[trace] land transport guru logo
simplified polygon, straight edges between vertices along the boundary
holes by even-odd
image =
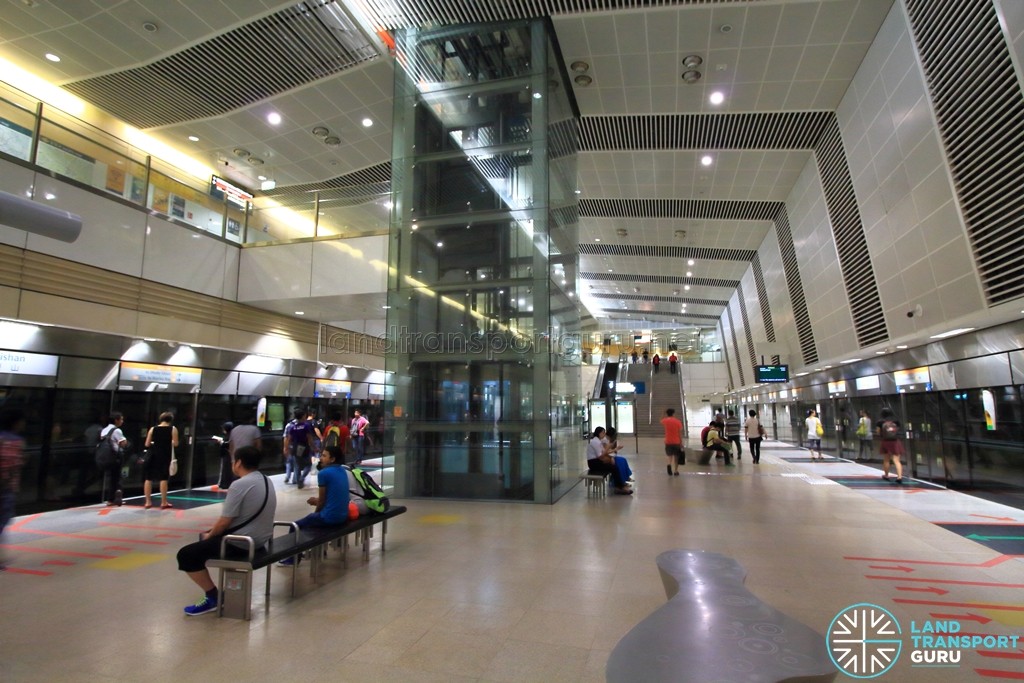
[[[903,649],[903,632],[898,620],[885,608],[869,603],[859,603],[840,611],[830,624],[826,641],[830,658],[843,673],[854,678],[875,678],[889,671],[897,662]],[[909,656],[913,667],[960,667],[962,650],[983,648],[987,650],[1016,650],[1020,636],[963,634],[960,622],[955,620],[927,620],[922,622],[911,621],[909,635],[911,646]]]

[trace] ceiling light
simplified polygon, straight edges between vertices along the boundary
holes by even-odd
[[[685,285],[684,288],[684,290],[689,291],[691,289],[690,285]]]
[[[733,29],[732,25],[728,24],[724,24],[720,26],[719,31],[722,33],[728,33],[732,31]]]
[[[282,122],[282,118],[280,114],[276,112],[270,112],[266,117],[268,122],[272,125],[278,125]]]
[[[860,358],[852,358],[842,361],[841,360],[841,364],[845,364],[857,362],[864,360]]]
[[[56,63],[61,61],[61,58],[55,54],[51,53],[46,53],[45,58],[50,61]]]
[[[234,155],[240,158],[246,158],[252,155],[251,153],[243,148],[236,148],[232,151]]]
[[[151,33],[156,33],[159,28],[157,24],[151,21],[146,21],[142,23],[142,27],[146,32]]]
[[[683,66],[688,69],[694,69],[698,67],[703,63],[703,59],[698,55],[692,54],[694,55],[689,55],[683,58],[682,63]]]
[[[930,336],[931,339],[942,339],[972,331],[977,328],[971,327],[967,328],[958,328],[942,333]]]
[[[261,158],[254,156],[250,156],[246,161],[252,165],[257,166],[264,165],[265,161]]]
[[[363,118],[361,122],[363,127],[371,127],[373,124],[373,120],[367,117],[368,118]]]
[[[300,316],[305,314],[304,311],[295,311],[295,315],[299,315]]]
[[[576,84],[585,87],[590,85],[594,81],[591,77],[585,74],[582,74],[575,76],[574,81]]]
[[[542,97],[542,93],[538,92],[534,92],[533,94],[533,98],[536,99],[541,99]]]
[[[329,134],[329,129],[323,126],[318,126],[313,128],[311,132],[315,136],[319,138],[326,138]]]
[[[330,146],[335,146],[339,145],[341,141],[339,137],[335,136],[329,136],[324,139],[324,143]]]
[[[437,242],[436,245],[439,248],[443,247],[443,242]]]
[[[190,135],[189,137],[188,135],[188,140],[192,142],[197,142],[201,139],[200,138],[194,135]]]
[[[682,79],[687,83],[691,84],[699,81],[701,77],[701,73],[695,70],[689,70],[682,73]]]
[[[876,351],[875,354],[878,355],[885,355],[886,353],[886,351],[882,350],[880,351]]]
[[[575,73],[581,74],[588,71],[590,67],[589,63],[580,60],[576,60],[570,65],[570,69]]]
[[[262,175],[258,175],[257,178],[258,180],[263,181],[267,179],[266,176]]]
[[[600,242],[602,240],[599,238],[594,238],[595,243],[596,242]]]
[[[899,349],[906,349],[909,347],[906,345],[897,345],[896,348]]]
[[[686,235],[687,234],[685,230],[676,230],[674,234],[674,236],[678,239],[685,239]]]
[[[705,166],[710,166],[713,162],[713,158],[709,155],[704,155],[701,159],[701,164]]]
[[[391,306],[389,305],[383,305],[382,308],[386,310],[391,308]]]
[[[687,261],[687,265],[692,266],[696,263],[695,262],[692,258]]]
[[[686,274],[687,277],[692,277],[693,274],[692,271],[687,271]]]
[[[620,228],[616,230],[618,237],[624,237],[628,236],[628,232],[629,231],[624,228]]]
[[[261,184],[261,191],[267,191],[272,190],[276,188],[276,181],[271,179],[263,180]]]
[[[710,94],[709,100],[711,104],[718,105],[723,103],[725,98],[724,93],[716,91]]]

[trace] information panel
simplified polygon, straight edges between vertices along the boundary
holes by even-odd
[[[119,376],[121,382],[145,382],[165,384],[200,385],[202,371],[198,368],[129,362],[122,362]]]
[[[783,383],[789,381],[788,365],[757,365],[755,375],[755,382],[760,383]]]
[[[323,379],[315,379],[314,397],[329,397],[346,396],[351,393],[351,381],[343,381]]]
[[[18,351],[0,351],[0,374],[32,375],[41,376],[57,376],[58,356],[22,352]]]

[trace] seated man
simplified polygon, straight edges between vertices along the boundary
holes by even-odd
[[[257,550],[261,548],[271,539],[273,532],[273,521],[276,510],[276,499],[274,487],[258,469],[261,453],[255,447],[247,446],[234,450],[232,472],[239,478],[229,487],[219,519],[210,530],[200,534],[200,540],[180,549],[177,556],[179,570],[184,571],[205,593],[204,599],[183,609],[186,615],[194,616],[213,611],[217,608],[219,599],[218,590],[205,566],[206,560],[220,558],[222,537],[231,534],[252,537]],[[229,541],[225,547],[226,556],[242,558],[246,556],[246,548]]]
[[[707,432],[705,444],[708,449],[715,451],[724,456],[724,464],[732,467],[730,442],[722,437],[722,433],[724,429],[724,424],[720,421],[712,421],[710,428]]]
[[[350,495],[348,473],[342,465],[344,457],[340,448],[336,446],[327,446],[322,450],[318,467],[318,496],[308,498],[307,503],[315,506],[315,510],[306,516],[296,521],[296,525],[301,529],[306,528],[342,525],[348,521]],[[295,558],[287,558],[278,563],[281,566],[292,566],[295,562]]]

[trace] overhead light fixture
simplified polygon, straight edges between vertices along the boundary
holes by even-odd
[[[592,84],[593,80],[589,75],[581,74],[574,77],[574,82],[578,85],[585,87]]]
[[[146,21],[142,23],[142,27],[146,32],[151,33],[156,33],[159,29],[158,25],[154,22],[150,21]]]
[[[709,155],[704,155],[701,159],[701,164],[704,166],[710,166],[713,162],[713,158]]]
[[[695,83],[700,80],[702,76],[700,72],[695,70],[688,70],[683,72],[681,77],[686,83],[690,84]]]
[[[691,54],[683,58],[682,63],[683,67],[690,69],[695,69],[703,63],[703,59],[699,55]]]
[[[329,129],[323,126],[318,126],[313,128],[311,132],[315,136],[319,138],[326,138],[330,133]]]
[[[687,234],[685,230],[676,230],[674,234],[675,238],[680,239],[685,239],[686,235]]]
[[[690,285],[685,285],[684,288],[685,291],[689,291],[691,289]]]
[[[61,58],[55,54],[51,53],[46,53],[45,58],[50,61],[56,63],[61,61]]]
[[[329,136],[324,139],[324,143],[329,146],[335,146],[339,145],[341,141],[339,137],[335,136]]]
[[[847,364],[861,361],[864,359],[858,358],[852,358],[845,360],[841,361],[841,364]]]
[[[236,148],[232,151],[234,155],[240,158],[246,158],[252,155],[251,153],[243,148]]]
[[[897,345],[896,348],[899,349],[906,349],[909,347],[906,345]]]
[[[714,91],[709,97],[710,104],[717,105],[724,103],[725,95],[721,91]]]
[[[305,315],[304,311],[295,311],[295,315],[299,315],[300,316]]]
[[[942,333],[930,336],[931,339],[942,339],[972,331],[977,328],[971,327],[967,328],[958,328]]]
[[[687,271],[686,273],[686,277],[692,277],[693,275],[692,271]]]
[[[267,179],[266,176],[262,175],[258,175],[257,178],[258,180],[263,181]]]
[[[189,137],[188,135],[188,140],[192,142],[197,142],[201,139],[199,137],[194,135],[190,135]]]
[[[692,258],[687,261],[687,265],[692,266],[696,263],[695,262]]]
[[[260,166],[265,164],[265,161],[261,158],[254,156],[250,156],[247,160],[248,163],[255,166]]]
[[[443,242],[440,242],[440,241],[436,243],[436,246],[439,248],[443,247]]]
[[[363,118],[361,122],[363,127],[372,127],[373,123],[373,120],[367,117],[368,118]]]
[[[267,121],[272,125],[279,125],[282,121],[281,115],[277,112],[271,112],[267,114]]]
[[[596,242],[600,242],[602,240],[599,238],[594,238],[595,243]]]
[[[586,73],[590,67],[589,63],[585,62],[581,60],[578,60],[571,63],[570,68],[574,73],[581,74]]]
[[[261,191],[267,191],[272,190],[276,188],[276,181],[271,179],[267,179],[262,181],[261,186]]]

